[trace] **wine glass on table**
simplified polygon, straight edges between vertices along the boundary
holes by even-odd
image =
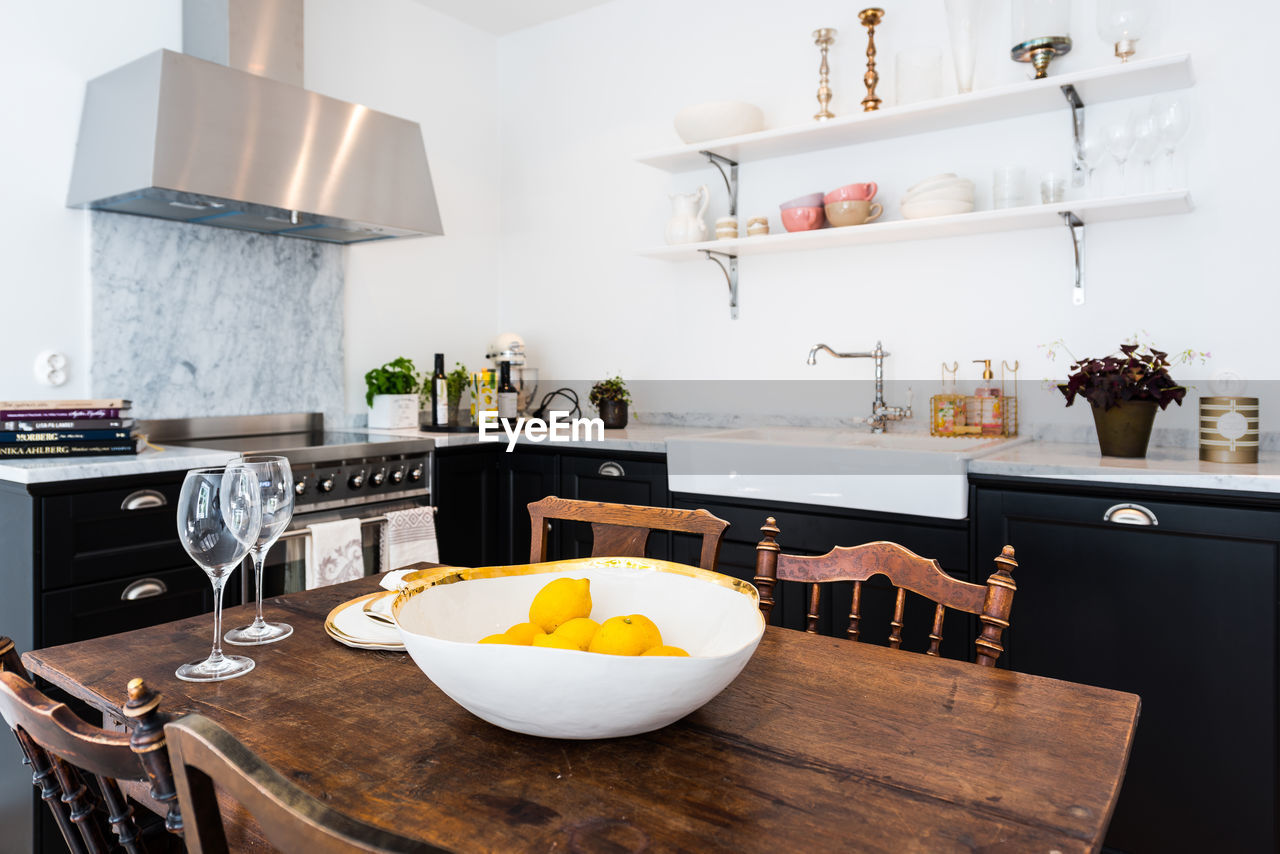
[[[219,681],[243,675],[254,669],[254,662],[247,657],[223,654],[221,647],[222,594],[228,577],[256,541],[262,521],[260,493],[255,474],[244,465],[233,463],[224,468],[195,469],[187,472],[178,501],[177,526],[180,541],[189,555],[208,575],[214,589],[214,634],[212,651],[205,660],[182,665],[175,673],[180,680],[199,682]]]
[[[266,555],[291,521],[294,505],[293,477],[288,459],[278,456],[247,456],[239,461],[254,474],[259,490],[262,518],[260,531],[249,552],[254,568],[256,599],[256,615],[253,624],[229,630],[223,639],[230,645],[262,645],[283,639],[293,634],[293,628],[286,623],[266,622],[263,616],[263,566]]]

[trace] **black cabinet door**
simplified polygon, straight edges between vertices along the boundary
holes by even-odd
[[[746,580],[754,578],[756,546],[762,536],[760,529],[767,517],[774,517],[781,532],[778,540],[785,554],[822,555],[836,546],[850,546],[877,540],[896,542],[919,554],[938,560],[951,575],[969,581],[967,521],[952,521],[776,502],[729,501],[707,496],[675,495],[673,506],[689,509],[702,508],[731,523],[723,538],[718,571]],[[863,584],[860,640],[886,644],[896,593],[882,576]],[[799,630],[805,629],[808,598],[808,586],[792,582],[780,582],[775,589],[771,623]],[[852,583],[831,584],[820,602],[818,632],[842,637],[847,627],[852,595]],[[948,610],[943,627],[942,655],[959,660],[971,660],[976,627],[973,616]],[[910,593],[904,615],[903,648],[919,652],[926,648],[933,617],[932,602]],[[673,541],[674,561],[697,564],[700,542],[697,538],[676,534]]]
[[[529,561],[531,542],[531,527],[527,504],[558,493],[558,457],[554,452],[539,448],[521,448],[511,453],[501,452],[499,460],[500,486],[500,523],[503,534],[502,561],[509,564],[523,564]],[[550,542],[554,545],[555,522]],[[554,553],[548,559],[555,559]]]
[[[1280,575],[1280,511],[1196,504],[1143,494],[1056,494],[980,488],[976,507],[978,551],[991,552],[1007,542],[1015,547],[1020,565],[1008,639],[1008,665],[1014,670],[1137,693],[1142,706],[1128,771],[1105,844],[1124,852],[1277,851],[1277,580]],[[1102,521],[1109,507],[1132,502],[1148,508],[1158,524],[1137,527]]]
[[[485,445],[438,449],[435,455],[434,497],[437,507],[436,523],[441,563],[460,566],[483,566],[500,564],[505,553],[499,524],[498,451],[496,446]]]
[[[560,458],[560,478],[562,497],[590,501],[660,507],[670,507],[667,485],[667,470],[664,455],[581,453],[563,453]],[[558,534],[557,556],[564,559],[589,556],[592,548],[592,535],[590,525],[583,523],[564,523],[553,533]],[[649,538],[645,554],[656,559],[670,559],[671,551],[670,533],[654,531]]]

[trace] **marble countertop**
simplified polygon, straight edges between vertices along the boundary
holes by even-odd
[[[610,451],[627,451],[641,453],[667,453],[667,439],[678,437],[687,437],[723,431],[723,428],[693,427],[670,425],[641,424],[632,422],[627,428],[603,430],[603,440],[583,439],[569,443],[576,448],[586,448]],[[413,428],[399,430],[387,430],[369,429],[368,433],[418,438],[425,437],[433,439],[437,448],[455,447],[478,444],[480,440],[478,432],[466,433],[440,433],[422,432]],[[506,445],[509,437],[501,430],[487,435],[486,440]],[[534,442],[521,434],[517,441],[520,445],[552,444],[546,441]]]
[[[0,480],[24,484],[115,477],[171,471],[183,471],[194,468],[220,466],[237,457],[236,453],[218,450],[172,446],[165,446],[163,451],[147,447],[135,456],[108,456],[69,458],[41,458],[0,462]]]
[[[969,473],[974,474],[1044,478],[1106,483],[1274,493],[1280,493],[1280,453],[1262,451],[1257,464],[1228,464],[1203,462],[1198,459],[1198,448],[1152,447],[1145,458],[1130,459],[1101,456],[1096,444],[1063,444],[1038,441],[1009,447],[969,462]]]

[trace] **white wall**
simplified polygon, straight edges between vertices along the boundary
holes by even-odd
[[[346,251],[345,326],[346,400],[348,412],[365,412],[363,373],[399,355],[410,356],[421,369],[430,369],[434,351],[445,352],[449,369],[459,359],[475,370],[483,360],[484,348],[496,331],[498,278],[499,128],[496,37],[408,0],[306,0],[305,73],[307,88],[420,122],[444,227],[445,236],[351,246]]]
[[[674,176],[633,161],[636,154],[680,143],[670,119],[684,105],[721,98],[749,100],[763,107],[768,128],[806,123],[816,108],[817,53],[808,34],[821,25],[840,29],[831,60],[836,114],[858,110],[866,41],[854,7],[844,2],[616,0],[603,6],[503,38],[500,50],[503,126],[503,281],[501,326],[524,333],[544,374],[587,380],[618,370],[627,378],[869,379],[869,364],[828,360],[806,368],[804,354],[818,340],[840,349],[867,349],[879,338],[893,354],[885,370],[890,380],[936,380],[942,360],[963,362],[961,377],[978,378],[974,358],[1020,359],[1027,380],[1061,375],[1066,365],[1048,362],[1037,346],[1064,337],[1077,354],[1102,354],[1141,329],[1168,351],[1189,347],[1214,353],[1210,364],[1182,376],[1230,370],[1255,380],[1278,377],[1267,331],[1279,306],[1271,258],[1276,114],[1270,106],[1267,51],[1257,49],[1280,22],[1274,4],[1236,4],[1234,13],[1206,17],[1188,0],[1173,0],[1160,33],[1140,44],[1140,57],[1190,50],[1198,85],[1188,93],[1193,119],[1184,147],[1190,161],[1193,214],[1089,227],[1087,231],[1087,305],[1070,305],[1071,250],[1065,228],[742,259],[740,320],[729,320],[723,276],[706,261],[672,264],[635,257],[634,250],[661,243],[670,192],[689,192],[705,181],[715,194],[707,225],[727,210],[726,192],[714,169]],[[1024,164],[1030,177],[1068,163],[1069,112],[1061,113],[743,165],[740,218],[767,213],[778,230],[777,202],[852,181],[876,180],[893,219],[902,190],[922,177],[951,170],[972,177],[989,206],[991,168],[1003,163]],[[943,0],[914,0],[891,6],[878,34],[882,95],[892,104],[894,55],[902,47],[926,44],[948,47]],[[994,0],[977,70],[977,88],[1021,80],[1028,70],[1008,60],[1009,0]],[[1062,72],[1117,62],[1095,34],[1093,2],[1076,2],[1072,28],[1076,48],[1052,68]],[[1041,392],[1036,418],[1088,424],[1088,413]],[[1089,123],[1124,118],[1133,103],[1089,108]],[[1158,423],[1191,426],[1192,406]]]
[[[169,0],[123,0],[107,4],[77,0],[44,0],[38,3],[4,0],[0,5],[0,113],[4,118],[0,139],[0,247],[0,320],[0,398],[84,397],[88,395],[89,327],[87,259],[89,214],[65,206],[86,81],[158,48],[181,49],[180,3]],[[69,357],[69,382],[58,389],[37,385],[32,368],[37,353],[47,349],[59,350]]]

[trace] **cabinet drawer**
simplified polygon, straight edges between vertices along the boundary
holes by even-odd
[[[185,566],[171,566],[167,570],[42,594],[40,606],[41,624],[37,646],[58,645],[146,627],[211,611],[213,604],[212,587],[205,573],[188,561]],[[226,604],[235,602],[233,591],[239,585],[227,585]],[[194,659],[200,651],[176,652],[178,664],[184,655]],[[142,594],[142,598],[123,599],[132,586],[133,593]]]

